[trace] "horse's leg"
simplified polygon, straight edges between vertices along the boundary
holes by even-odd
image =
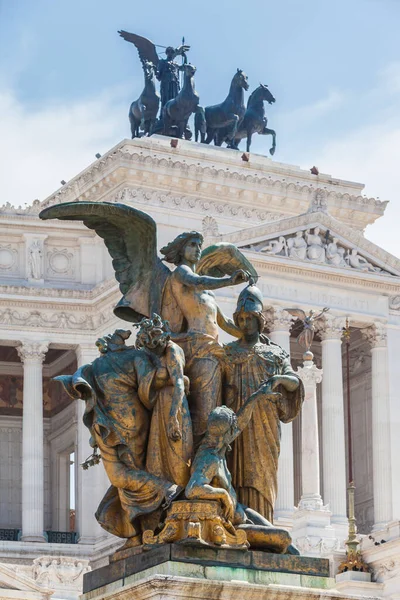
[[[215,133],[215,130],[211,128],[207,128],[207,136],[205,140],[206,145],[207,144],[209,144],[213,141]]]
[[[276,147],[276,132],[273,130],[266,127],[265,127],[263,131],[262,130],[262,135],[272,135],[273,141],[272,147],[270,149],[270,154],[273,155],[274,155]]]
[[[246,150],[249,154],[251,145],[252,137],[252,131],[253,130],[249,129],[247,131],[247,143]]]

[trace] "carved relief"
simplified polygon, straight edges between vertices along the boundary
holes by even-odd
[[[0,244],[0,273],[15,273],[18,269],[18,251],[16,246],[11,244],[3,245]]]
[[[43,276],[43,240],[34,240],[29,247],[28,252],[28,278],[35,280],[41,280]]]
[[[106,315],[110,319],[109,313],[100,313],[93,315],[85,315],[79,318],[73,313],[60,312],[49,315],[36,310],[24,313],[8,308],[0,311],[0,325],[40,328],[44,327],[48,328],[80,330],[95,330],[106,321]]]
[[[53,556],[43,556],[33,560],[33,577],[36,582],[52,587],[58,588],[62,586],[67,586],[80,591],[82,587],[83,579],[83,575],[91,570],[88,560],[60,556],[56,558]]]
[[[55,277],[64,279],[73,277],[75,269],[74,268],[74,263],[75,253],[66,248],[62,248],[62,249],[54,247],[47,251],[47,274],[51,277]]]
[[[295,234],[283,235],[271,240],[267,242],[260,242],[256,244],[244,246],[245,249],[249,249],[253,251],[271,255],[288,257],[296,260],[307,261],[322,264],[327,264],[332,266],[359,270],[364,272],[379,273],[387,275],[391,274],[368,261],[364,256],[360,255],[357,248],[343,245],[328,229],[323,231],[319,226],[312,229],[305,229],[297,231]]]
[[[285,217],[284,213],[269,212],[243,206],[235,206],[227,202],[223,203],[203,199],[198,197],[180,196],[176,196],[168,192],[162,192],[157,190],[151,191],[141,188],[136,188],[126,187],[121,190],[109,201],[114,202],[132,202],[135,204],[144,204],[156,206],[165,206],[169,208],[183,210],[195,210],[198,212],[211,212],[217,215],[224,215],[230,217],[235,217],[247,220],[266,222],[275,221]]]
[[[202,223],[202,230],[204,237],[215,237],[219,236],[219,231],[218,224],[215,218],[208,216],[207,216],[203,218]]]

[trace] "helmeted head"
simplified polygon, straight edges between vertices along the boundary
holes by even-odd
[[[263,314],[263,298],[260,289],[254,285],[249,285],[243,289],[239,296],[235,313],[233,315],[234,323],[245,333],[247,328],[251,327],[248,317],[251,316],[257,321],[258,331],[260,333],[262,332],[265,326],[265,318]]]
[[[179,265],[185,257],[185,255],[188,251],[185,252],[185,246],[193,246],[189,260],[192,262],[196,262],[199,260],[201,252],[201,248],[204,239],[201,233],[195,231],[185,232],[179,235],[172,241],[159,251],[164,255],[164,261],[171,263],[175,265]]]
[[[165,53],[168,59],[170,60],[174,58],[175,54],[175,48],[171,47],[173,46],[169,46],[165,49]]]

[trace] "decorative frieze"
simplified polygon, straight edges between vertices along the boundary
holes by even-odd
[[[285,217],[284,213],[264,211],[247,205],[233,204],[229,201],[224,202],[220,202],[195,196],[181,196],[168,192],[157,190],[149,190],[145,188],[124,187],[120,190],[111,198],[107,201],[148,205],[153,206],[160,206],[171,209],[200,212],[201,213],[208,212],[219,216],[232,217],[243,220],[266,222],[276,221]]]
[[[95,330],[112,317],[111,308],[107,311],[84,315],[80,317],[75,313],[68,312],[61,312],[49,314],[35,310],[27,312],[21,312],[8,308],[0,311],[0,325],[21,327],[61,329],[80,330]]]

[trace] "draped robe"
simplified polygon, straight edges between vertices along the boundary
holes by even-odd
[[[233,442],[232,451],[228,457],[228,467],[231,472],[233,485],[237,493],[239,502],[258,512],[271,522],[273,521],[273,509],[277,494],[277,473],[280,448],[281,427],[280,422],[288,423],[298,415],[304,398],[304,388],[300,380],[299,387],[293,392],[289,392],[281,385],[278,390],[282,395],[280,399],[275,401],[268,400],[259,402],[254,409],[251,420],[240,436]],[[225,346],[225,371],[224,402],[237,413],[248,397],[273,375],[291,375],[297,377],[291,366],[288,354],[279,346],[270,341],[267,337],[261,336],[262,341],[252,346],[247,346],[238,340]]]
[[[67,392],[75,399],[81,398],[85,400],[84,424],[89,428],[91,435],[91,445],[99,448],[103,464],[112,485],[106,493],[96,513],[96,518],[104,529],[117,536],[127,538],[140,535],[142,529],[141,520],[150,519],[152,514],[156,514],[173,482],[174,472],[163,473],[161,468],[150,469],[146,462],[148,452],[163,453],[164,465],[168,462],[172,444],[164,435],[162,440],[157,441],[156,448],[147,445],[152,428],[154,441],[155,422],[151,429],[152,409],[157,406],[155,418],[164,412],[163,405],[169,405],[168,396],[171,392],[171,385],[156,391],[153,385],[157,367],[147,352],[129,347],[119,351],[108,352],[98,358],[91,364],[83,366],[72,376],[59,376]],[[191,451],[191,431],[174,448],[175,452],[183,452],[185,459]],[[185,398],[179,418],[184,428],[190,428],[190,419]],[[179,479],[189,476],[189,467],[181,457]],[[183,352],[178,348],[175,360],[182,360],[182,372],[184,364]],[[162,448],[162,441],[167,441],[168,446]],[[166,359],[171,349],[167,348]]]

